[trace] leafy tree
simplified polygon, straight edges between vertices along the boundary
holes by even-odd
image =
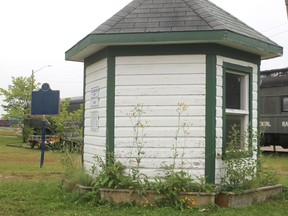
[[[48,127],[61,138],[62,145],[63,144],[67,144],[72,145],[74,141],[75,142],[81,143],[83,123],[83,107],[81,104],[80,108],[74,111],[69,111],[70,98],[66,98],[62,103],[61,101],[61,108],[60,115],[56,117],[53,117],[48,119],[49,123]]]
[[[0,87],[0,95],[5,97],[4,102],[5,104],[1,105],[6,113],[3,116],[4,119],[13,119],[21,127],[22,131],[23,138],[23,142],[25,142],[31,130],[24,122],[30,119],[30,113],[31,95],[32,91],[39,88],[40,83],[35,83],[34,78],[30,77],[25,77],[21,76],[19,77],[12,77],[12,84],[8,85],[8,89],[6,90]]]
[[[81,135],[82,124],[83,112],[82,106],[78,109],[74,111],[70,112],[69,109],[70,100],[71,99],[67,98],[61,103],[61,108],[60,115],[52,118],[52,124],[54,125],[57,135],[65,139],[65,138],[72,137],[80,137]]]

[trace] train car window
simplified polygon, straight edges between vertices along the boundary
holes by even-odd
[[[278,97],[270,96],[266,96],[261,98],[261,114],[280,114],[281,112],[280,102],[280,98]]]
[[[288,95],[287,97],[283,97],[282,100],[282,111],[284,112],[288,112]]]

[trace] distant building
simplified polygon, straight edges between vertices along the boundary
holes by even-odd
[[[0,127],[11,127],[13,123],[13,121],[12,120],[8,120],[0,119]]]

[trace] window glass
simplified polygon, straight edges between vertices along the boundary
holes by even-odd
[[[288,97],[283,97],[282,100],[282,111],[284,112],[288,112]]]
[[[241,75],[230,73],[226,73],[226,108],[235,109],[240,109],[241,107]]]

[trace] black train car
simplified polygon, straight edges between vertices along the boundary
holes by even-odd
[[[260,127],[264,134],[262,142],[263,146],[274,145],[278,145],[284,148],[288,148],[288,68],[283,68],[281,69],[277,69],[265,71],[261,71],[261,78],[260,93],[261,97],[260,114]]]

